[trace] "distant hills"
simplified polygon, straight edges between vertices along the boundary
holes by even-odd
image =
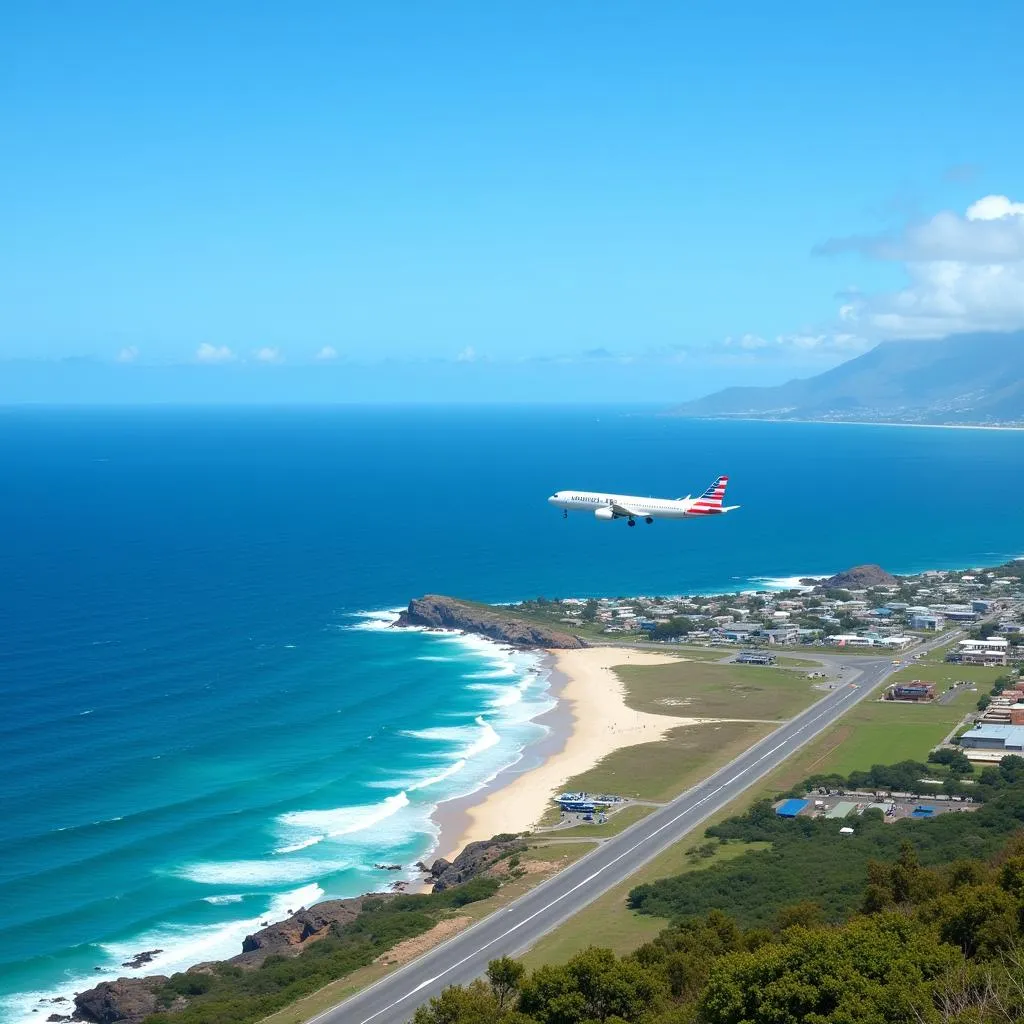
[[[938,340],[883,342],[869,352],[817,376],[772,387],[733,387],[676,407],[672,412],[684,416],[956,424],[1024,424],[1024,331],[1009,333],[982,333],[957,335]]]

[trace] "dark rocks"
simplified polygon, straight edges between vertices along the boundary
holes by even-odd
[[[153,950],[140,952],[121,964],[122,967],[136,969],[151,962],[155,956],[162,952],[162,948]]]
[[[431,868],[430,873],[434,880],[433,892],[441,892],[453,886],[464,883],[485,873],[498,861],[512,854],[526,849],[526,844],[516,838],[503,838],[469,843],[452,863],[440,857]]]
[[[69,1022],[73,1019],[71,1015],[64,1015],[53,1013],[46,1018],[47,1024],[64,1024],[64,1022]]]
[[[102,982],[94,988],[75,996],[76,1019],[97,1024],[139,1024],[148,1016],[158,1011],[157,994],[168,979],[164,975],[143,978],[121,979],[110,982]]]
[[[823,581],[819,581],[817,585],[823,589],[869,589],[875,587],[886,587],[899,586],[900,579],[877,565],[869,564],[855,567]]]
[[[233,958],[228,962],[244,966],[257,966],[269,955],[294,955],[300,952],[306,944],[329,933],[332,926],[343,926],[356,919],[362,908],[364,897],[325,901],[307,909],[303,909],[281,922],[269,925],[244,939],[242,954]]]
[[[478,605],[439,595],[428,595],[411,601],[407,610],[402,613],[395,625],[399,627],[422,626],[432,628],[458,630],[478,635],[520,648],[575,649],[588,646],[579,637],[516,617],[513,610],[499,609],[484,605]]]
[[[397,871],[402,870],[402,865],[398,864],[386,864],[378,863],[373,865],[376,870],[392,871]]]

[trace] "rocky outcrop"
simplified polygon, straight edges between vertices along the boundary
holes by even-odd
[[[256,967],[269,955],[296,955],[312,942],[329,934],[333,926],[341,927],[356,919],[361,911],[365,897],[326,901],[299,911],[283,921],[273,924],[245,937],[241,954],[232,958],[229,962],[244,967]]]
[[[395,623],[396,627],[418,626],[432,628],[457,630],[478,635],[520,648],[575,649],[588,646],[584,640],[569,633],[517,617],[513,611],[472,604],[441,595],[428,595],[413,600]]]
[[[143,978],[120,979],[110,982],[104,982],[89,990],[74,996],[75,1010],[74,1019],[92,1024],[138,1024],[159,1009],[177,1010],[184,1006],[184,999],[179,1000],[180,1005],[172,1004],[168,1007],[159,1007],[157,1001],[158,993],[168,979],[164,976],[152,976]]]
[[[869,564],[855,567],[818,583],[822,589],[869,589],[875,587],[899,586],[900,579],[877,565]]]
[[[526,844],[516,836],[501,836],[489,840],[469,843],[452,863],[439,857],[431,867],[430,874],[434,881],[433,892],[440,892],[452,887],[469,881],[484,874],[500,860],[517,852],[528,849]]]
[[[137,969],[151,962],[159,953],[163,952],[162,948],[140,952],[121,964],[122,967]]]
[[[404,881],[392,882],[393,893],[376,893],[349,899],[329,900],[292,914],[285,920],[262,928],[244,939],[241,953],[226,962],[244,968],[256,968],[270,955],[295,956],[316,941],[330,934],[335,927],[343,927],[358,918],[368,900],[390,900],[407,885]],[[158,1006],[158,993],[168,980],[164,975],[104,982],[75,996],[75,1020],[95,1024],[138,1024],[156,1011],[178,1012],[187,1005],[187,1000],[178,996],[167,1006]],[[471,843],[451,862],[439,857],[428,871],[436,893],[484,874],[503,858],[527,847],[516,835],[502,835],[487,841]],[[157,951],[146,951],[126,962],[125,966],[140,967]],[[204,963],[191,967],[188,973],[209,973],[217,964]]]

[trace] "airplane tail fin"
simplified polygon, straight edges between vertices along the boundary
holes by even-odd
[[[698,497],[690,510],[690,514],[703,515],[710,515],[717,514],[737,508],[738,506],[723,507],[723,503],[727,484],[729,480],[728,476],[721,476]]]

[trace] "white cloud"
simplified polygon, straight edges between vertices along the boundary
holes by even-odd
[[[338,356],[336,349],[333,346],[327,345],[321,348],[316,354],[315,359],[322,362],[335,360]]]
[[[832,240],[818,248],[823,254],[855,250],[871,258],[902,263],[908,279],[905,286],[893,292],[857,296],[839,309],[840,321],[857,324],[858,329],[877,339],[890,337],[929,338],[980,330],[1004,331],[1024,327],[1024,204],[1003,195],[987,195],[972,203],[962,215],[945,210],[924,221],[911,224],[895,235]]]
[[[467,346],[458,353],[455,361],[464,363],[473,362],[477,359],[477,354],[475,350],[472,346]]]
[[[816,333],[803,332],[780,334],[770,338],[750,333],[737,337],[726,337],[722,343],[724,348],[736,352],[791,356],[810,355],[829,357],[846,354],[851,355],[859,353],[871,347],[872,342],[857,334],[847,332],[824,331]]]
[[[229,362],[235,360],[235,355],[229,347],[225,346],[216,346],[205,342],[200,344],[196,351],[195,357],[199,362],[212,364]]]
[[[124,346],[119,352],[115,360],[120,363],[130,363],[135,361],[139,354],[139,349],[135,346]]]
[[[283,361],[282,354],[278,348],[270,346],[265,346],[256,350],[253,355],[256,361],[264,363],[277,363]]]

